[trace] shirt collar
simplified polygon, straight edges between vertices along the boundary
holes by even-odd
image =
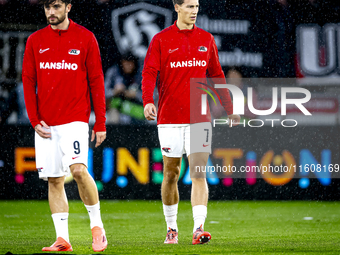
[[[176,30],[175,31],[182,33],[192,33],[196,31],[197,30],[197,26],[194,24],[192,29],[184,29],[180,30],[177,25],[177,19],[172,26],[174,27],[172,28]]]
[[[64,30],[56,29],[52,29],[51,25],[49,25],[49,29],[55,33],[57,34],[61,34],[60,35],[65,33],[69,31],[71,29],[72,29],[75,23],[70,19],[69,18],[70,23],[69,24],[68,29]]]

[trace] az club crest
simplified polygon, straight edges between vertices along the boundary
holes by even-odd
[[[71,55],[79,55],[80,54],[80,50],[75,49],[71,49],[67,52]]]
[[[170,153],[171,152],[171,148],[167,147],[163,147],[162,150],[167,153]]]
[[[137,57],[143,59],[146,54],[148,46],[154,35],[172,24],[172,12],[165,8],[142,2],[120,8],[112,11],[112,30],[116,44],[121,54],[124,54],[130,51]]]

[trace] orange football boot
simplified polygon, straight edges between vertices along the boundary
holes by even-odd
[[[210,233],[203,230],[202,225],[198,228],[197,228],[193,235],[193,239],[192,243],[193,245],[197,244],[201,244],[208,243],[211,239],[211,235]]]
[[[178,232],[176,230],[172,229],[169,226],[169,230],[167,232],[166,238],[164,242],[166,244],[177,244],[178,242]]]
[[[97,226],[96,226],[91,229],[92,233],[93,240],[92,245],[93,251],[98,252],[104,251],[107,247],[107,241],[104,229]]]
[[[50,247],[46,247],[42,248],[42,251],[73,251],[71,244],[61,237],[58,237],[55,243],[53,243]]]

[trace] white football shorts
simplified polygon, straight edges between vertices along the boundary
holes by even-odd
[[[72,122],[66,124],[55,126],[50,126],[51,138],[46,139],[41,137],[35,132],[35,142],[36,162],[36,166],[39,174],[39,178],[46,180],[50,177],[58,177],[70,175],[70,165],[78,163],[84,164],[87,168],[88,162],[89,127],[87,123],[81,122]]]
[[[186,124],[164,124],[158,125],[158,133],[162,154],[163,155],[169,157],[181,157],[185,152],[188,157],[191,153],[206,152],[211,154],[211,146],[212,130],[212,126],[210,122],[202,122],[204,123]]]

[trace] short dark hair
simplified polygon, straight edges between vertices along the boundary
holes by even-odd
[[[39,4],[46,6],[48,6],[54,3],[55,2],[57,1],[55,0],[39,0]],[[65,5],[71,4],[71,1],[73,0],[61,0],[61,2],[65,3]]]
[[[174,7],[176,4],[181,5],[184,3],[184,0],[172,0],[173,2]]]

